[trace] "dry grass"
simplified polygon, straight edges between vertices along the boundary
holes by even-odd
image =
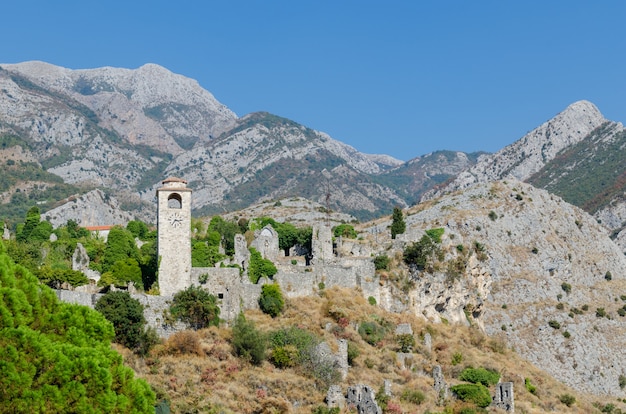
[[[487,337],[476,328],[440,324],[434,325],[410,315],[391,314],[367,303],[360,293],[351,289],[325,289],[321,296],[293,299],[288,302],[285,314],[273,319],[257,311],[246,312],[247,319],[254,321],[258,329],[267,332],[294,325],[310,331],[334,345],[336,338],[346,338],[358,349],[359,354],[341,386],[345,390],[349,385],[367,384],[377,391],[386,379],[392,382],[392,407],[406,413],[442,412],[445,407],[436,405],[436,394],[433,389],[432,370],[435,365],[441,365],[446,381],[452,385],[459,382],[456,378],[463,368],[470,366],[496,370],[501,373],[503,381],[514,381],[516,412],[529,414],[551,412],[587,413],[596,411],[589,402],[595,400],[579,394],[559,383],[506,348],[500,339]],[[157,347],[144,360],[119,347],[128,365],[151,384],[160,397],[170,400],[173,413],[310,413],[313,408],[324,403],[327,390],[319,387],[314,378],[300,367],[279,369],[266,361],[260,366],[253,366],[234,356],[230,343],[231,329],[211,327],[197,332],[181,332]],[[405,368],[396,355],[398,349],[392,329],[378,345],[372,346],[362,340],[357,331],[357,324],[371,319],[392,324],[411,323],[417,344]],[[422,391],[426,400],[418,406],[399,399],[405,390]],[[559,402],[559,397],[564,394],[575,395],[577,403],[569,408]],[[523,384],[526,377],[537,387],[536,396],[527,391]],[[422,337],[428,332],[432,338],[432,349],[426,349]],[[446,406],[459,411],[462,405],[451,398]]]

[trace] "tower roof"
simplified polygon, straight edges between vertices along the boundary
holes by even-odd
[[[170,183],[174,183],[174,182],[187,184],[188,183],[187,180],[181,178],[175,177],[169,177],[162,181],[162,184]]]

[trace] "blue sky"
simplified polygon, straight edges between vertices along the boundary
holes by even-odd
[[[324,132],[366,153],[384,153],[406,160],[440,149],[493,152],[511,143],[579,99],[591,100],[611,120],[626,122],[626,2],[620,0],[590,1],[367,1],[271,1],[159,1],[87,1],[21,0],[3,3],[0,30],[0,63],[40,60],[76,70],[106,66],[136,68],[146,63],[157,63],[174,72],[194,79],[240,116],[256,111],[267,111]]]

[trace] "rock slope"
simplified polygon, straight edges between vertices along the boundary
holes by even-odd
[[[445,318],[452,322],[475,323],[492,336],[501,338],[522,355],[568,385],[592,394],[625,397],[626,393],[619,385],[619,377],[626,374],[626,362],[620,357],[626,344],[626,318],[622,316],[626,300],[626,258],[594,218],[582,210],[545,191],[514,180],[479,184],[406,210],[407,231],[396,240],[389,255],[397,255],[404,247],[421,238],[427,229],[445,228],[442,243],[446,259],[432,273],[420,272],[412,274],[412,287],[400,302],[391,297],[403,297],[400,291],[391,292],[383,305],[395,311],[408,310],[435,320]],[[382,229],[389,225],[388,221],[372,223]],[[484,256],[477,254],[477,246],[481,246]],[[372,227],[364,230],[372,234]]]

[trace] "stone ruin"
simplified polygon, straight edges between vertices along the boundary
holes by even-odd
[[[328,389],[328,393],[326,395],[326,404],[331,408],[338,407],[343,410],[346,406],[354,408],[358,414],[382,414],[383,410],[382,411],[376,402],[376,393],[367,385],[359,384],[348,388],[348,391],[344,394],[339,385],[333,385]]]
[[[434,388],[437,393],[437,405],[444,405],[445,401],[449,396],[449,388],[444,378],[441,366],[435,365],[433,368],[432,373],[434,381]]]
[[[492,405],[509,413],[514,413],[514,401],[513,386],[513,382],[501,382],[496,385],[496,393],[492,403]]]

